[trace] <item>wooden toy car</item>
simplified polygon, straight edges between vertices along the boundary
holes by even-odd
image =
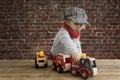
[[[36,52],[35,57],[35,68],[45,67],[45,69],[48,65],[47,61],[47,57],[44,52],[45,51],[39,51],[41,52]]]
[[[60,72],[69,71],[71,69],[70,56],[71,55],[58,54],[54,56],[52,60],[52,69],[56,71],[57,69],[57,72],[62,73]]]
[[[72,64],[72,71],[71,69],[72,75],[76,75],[80,74],[81,75],[83,79],[87,79],[91,76],[93,76],[97,75],[97,71],[98,73],[97,68],[97,67],[96,63],[95,58],[89,58],[88,56],[88,59],[84,53],[83,56],[82,55],[79,61],[78,65],[74,64],[76,65]]]

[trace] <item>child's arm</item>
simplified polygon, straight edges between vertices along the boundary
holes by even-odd
[[[80,53],[78,48],[73,41],[69,35],[70,34],[63,34],[62,32],[60,39],[61,43],[64,45],[66,52],[66,54],[70,54],[72,56],[73,60],[78,61],[80,58]],[[79,47],[80,47],[80,46],[79,45]]]

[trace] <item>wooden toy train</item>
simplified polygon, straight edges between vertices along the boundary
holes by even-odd
[[[80,55],[81,57],[79,61],[78,62],[74,62],[72,61],[72,57],[69,55],[61,54],[57,54],[58,55],[54,55],[52,58],[52,68],[53,70],[59,72],[57,73],[61,73],[65,71],[71,71],[72,75],[76,76],[78,75],[82,75],[80,76],[84,79],[88,79],[89,77],[97,75],[98,72],[96,63],[95,58],[91,58],[86,56],[86,54],[82,54]],[[47,57],[44,52],[45,51],[41,51],[38,53],[36,53],[35,58],[35,66],[36,68],[43,67],[47,67],[48,63],[47,65]]]

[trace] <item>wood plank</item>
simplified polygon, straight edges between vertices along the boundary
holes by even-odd
[[[58,72],[52,71],[50,64],[51,66],[51,62],[49,59],[49,64],[48,68],[44,68],[36,69],[34,67],[34,60],[0,60],[0,80],[81,80],[83,79],[79,76],[72,76],[70,72],[65,72],[61,74],[57,73]],[[99,71],[98,75],[94,77],[91,77],[87,80],[120,80],[120,60],[118,59],[98,59],[97,62],[97,66],[98,64]]]

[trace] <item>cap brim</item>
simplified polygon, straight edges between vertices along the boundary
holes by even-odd
[[[81,19],[72,19],[73,21],[81,24],[82,23],[88,25],[86,26],[91,26],[91,25],[87,20]]]
[[[88,26],[92,26],[91,25],[87,20],[86,23]]]

